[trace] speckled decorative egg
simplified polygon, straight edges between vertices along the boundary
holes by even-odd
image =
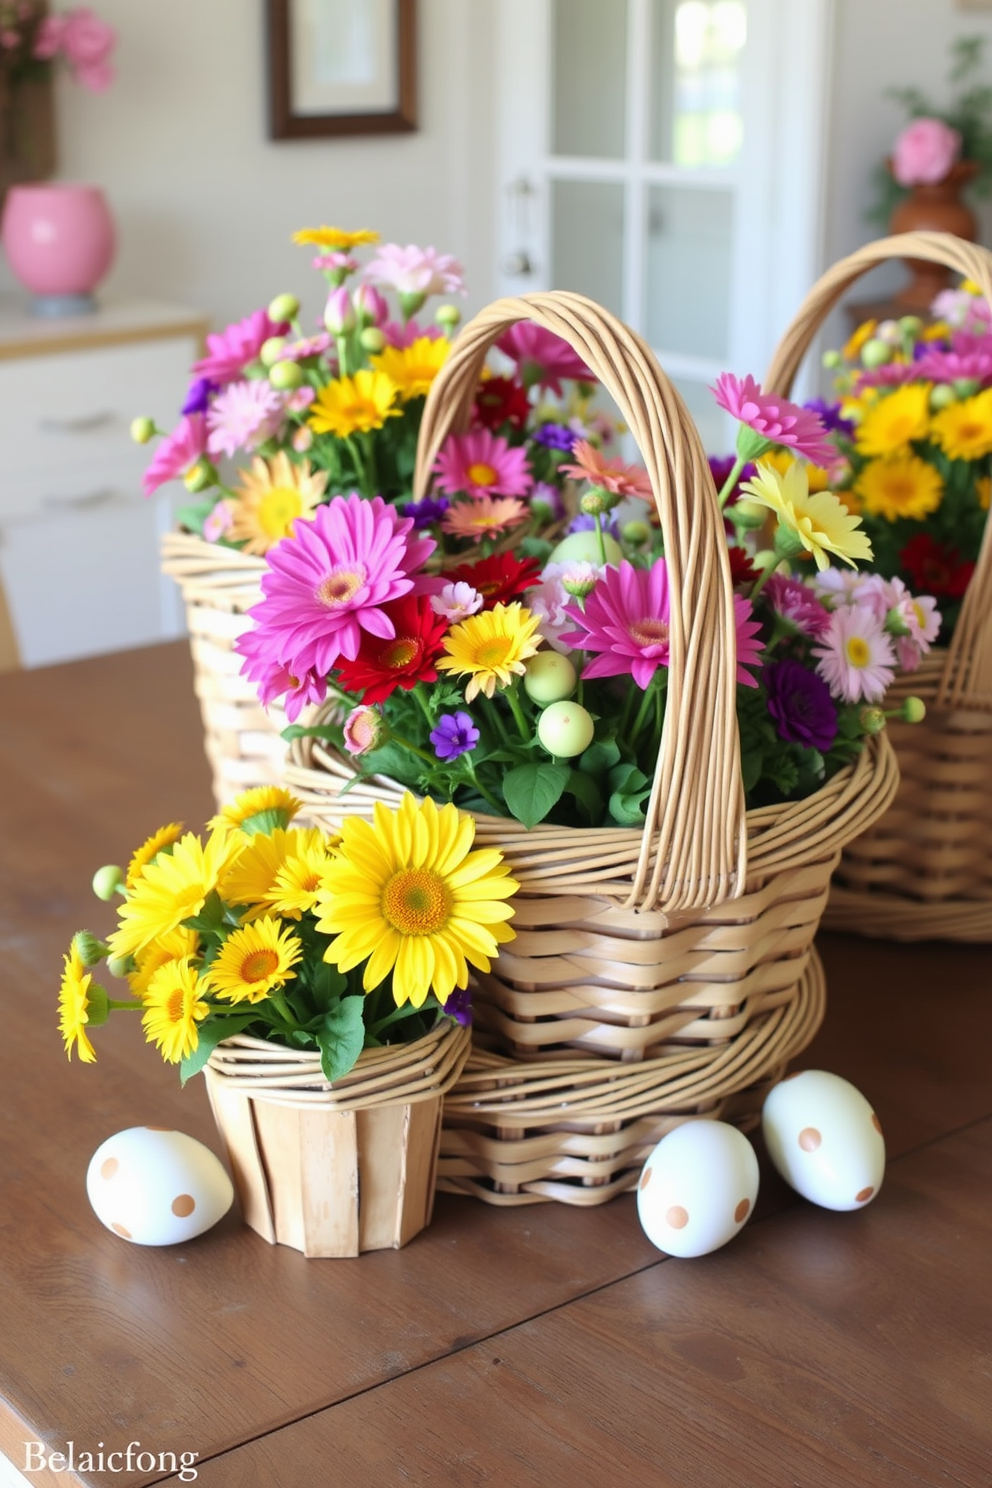
[[[223,1165],[211,1150],[185,1133],[157,1127],[141,1126],[122,1131],[104,1141],[91,1158],[87,1174],[87,1195],[97,1216],[106,1227],[128,1241],[143,1245],[162,1246],[189,1240],[209,1229],[225,1215],[233,1202],[233,1186]]]
[[[806,1070],[787,1077],[769,1092],[762,1111],[762,1129],[769,1156],[781,1176],[804,1197],[821,1206],[840,1211],[862,1208],[876,1196],[884,1178],[885,1146],[880,1123],[868,1100],[846,1079],[822,1070]]]
[[[686,1122],[667,1134],[654,1149],[643,1168],[637,1191],[638,1216],[647,1237],[662,1251],[678,1257],[699,1257],[720,1248],[737,1234],[753,1210],[759,1187],[759,1168],[753,1146],[737,1128],[721,1122],[703,1119]]]

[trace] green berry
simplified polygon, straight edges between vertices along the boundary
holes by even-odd
[[[292,361],[285,360],[276,362],[270,367],[268,380],[273,388],[282,391],[291,391],[301,386],[304,380],[304,375],[298,364]]]
[[[111,901],[117,893],[122,890],[125,880],[124,875],[120,867],[116,865],[106,865],[95,872],[92,882],[93,891],[98,898],[104,901]]]
[[[130,424],[130,436],[136,444],[143,445],[149,442],[154,436],[157,429],[154,422],[150,417],[137,417]]]
[[[577,682],[577,672],[571,660],[563,654],[553,650],[538,652],[527,661],[523,683],[524,689],[529,697],[540,705],[552,704],[571,697]]]
[[[594,734],[594,722],[589,712],[582,706],[571,701],[556,701],[546,708],[539,719],[537,731],[540,742],[549,753],[558,758],[571,758],[583,753],[592,741]]]
[[[922,699],[912,695],[904,701],[901,712],[901,716],[904,721],[910,723],[917,723],[922,722],[926,715],[926,705]]]
[[[287,342],[287,338],[280,336],[273,336],[263,342],[259,352],[259,358],[264,367],[271,367],[282,358]]]
[[[298,316],[300,309],[300,303],[297,297],[290,293],[284,293],[277,296],[269,303],[268,312],[270,319],[277,322],[282,321],[291,321]]]
[[[893,351],[892,347],[878,336],[866,341],[861,350],[861,358],[863,365],[867,368],[876,368],[889,363],[892,359]]]

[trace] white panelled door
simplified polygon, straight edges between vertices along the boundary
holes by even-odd
[[[724,450],[731,435],[706,388],[724,368],[762,377],[775,342],[818,272],[832,0],[569,0],[499,0],[500,293],[513,294],[552,287],[577,290],[599,301],[644,335],[683,394],[710,450]]]

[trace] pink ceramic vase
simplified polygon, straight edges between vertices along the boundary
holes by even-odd
[[[32,308],[39,314],[77,313],[94,308],[93,291],[112,265],[116,244],[114,223],[101,189],[93,186],[57,183],[42,183],[10,186],[0,223],[0,239],[15,278],[37,297]]]

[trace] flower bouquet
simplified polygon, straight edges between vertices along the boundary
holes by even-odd
[[[301,1146],[288,1141],[286,1127],[314,1114],[321,1133],[336,1129],[350,1156],[331,1173],[349,1221],[345,1253],[402,1242],[429,1218],[430,1194],[425,1186],[407,1214],[393,1202],[383,1230],[361,1212],[368,1194],[351,1183],[361,1144],[366,1164],[380,1157],[400,1189],[405,1150],[395,1130],[369,1134],[380,1111],[419,1105],[414,1126],[429,1158],[415,1166],[433,1190],[433,1162],[442,1096],[462,1067],[468,1049],[468,965],[487,971],[500,946],[513,939],[511,899],[518,886],[498,852],[473,850],[473,823],[453,806],[405,797],[395,812],[379,806],[373,821],[350,820],[337,838],[291,824],[299,805],[285,790],[248,790],[211,822],[207,840],[168,823],[137,849],[126,871],[104,867],[93,881],[100,898],[122,897],[117,926],[104,940],[80,931],[66,956],[60,996],[60,1023],[67,1051],[90,1063],[95,1056],[89,1033],[114,1011],[138,1012],[147,1038],[187,1078],[205,1067],[216,1117],[229,1149],[247,1220],[266,1234],[317,1254],[323,1251],[314,1174],[302,1186],[312,1197],[313,1216],[293,1210],[281,1184],[301,1160]],[[130,996],[114,1000],[91,972],[105,957],[110,973],[126,980]],[[384,1178],[366,1174],[368,1191]]]
[[[459,310],[444,303],[431,324],[417,319],[430,296],[464,293],[461,268],[451,256],[412,246],[378,245],[377,233],[323,228],[301,230],[295,240],[318,249],[314,263],[328,283],[328,298],[319,328],[302,326],[298,298],[287,293],[206,341],[208,353],[195,364],[179,424],[166,434],[146,418],[136,418],[131,431],[140,443],[160,439],[143,481],[148,495],[170,480],[182,479],[194,500],[179,510],[180,531],[165,538],[165,567],[183,586],[218,802],[252,782],[276,783],[283,753],[273,724],[233,673],[229,647],[257,593],[265,554],[338,495],[380,499],[417,528],[435,524],[453,561],[470,562],[484,536],[546,552],[546,536],[565,516],[560,466],[579,437],[599,446],[613,437],[612,423],[589,407],[594,377],[569,348],[533,327],[514,328],[501,340],[499,366],[486,368],[472,394],[467,421],[434,496],[422,504],[411,501],[416,444],[426,393],[450,353]],[[364,265],[357,254],[377,244]]]

